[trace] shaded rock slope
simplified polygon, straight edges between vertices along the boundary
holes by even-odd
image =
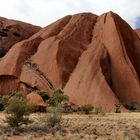
[[[114,110],[115,104],[121,104],[122,107],[132,102],[140,101],[140,88],[139,84],[140,74],[140,39],[138,35],[123,19],[113,12],[109,12],[99,16],[89,13],[84,13],[73,15],[74,16],[69,15],[42,29],[29,38],[13,45],[6,55],[0,60],[0,93],[4,95],[16,90],[22,90],[27,94],[32,91],[41,90],[47,91],[48,95],[51,95],[51,91],[57,88],[62,88],[70,98],[71,102],[78,105],[87,104],[91,104],[98,107],[100,106],[105,110],[109,111]]]
[[[32,35],[39,31],[41,28],[37,26],[34,26],[30,24],[19,21],[7,19],[2,17],[0,17],[0,57],[4,56],[11,47],[16,43],[23,40],[28,38]]]
[[[140,38],[140,29],[137,29],[135,30],[136,32],[139,36]]]

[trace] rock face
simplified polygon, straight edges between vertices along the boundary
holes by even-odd
[[[14,84],[10,84],[13,80],[9,82],[9,92],[7,91],[8,89],[4,91],[2,86],[7,85],[8,79],[4,78],[4,80],[0,80],[0,93],[5,94],[12,92],[12,87],[14,90],[18,88],[20,83],[25,83],[26,85],[35,89],[41,89],[46,90],[49,94],[54,88],[63,88],[68,81],[69,77],[76,65],[79,57],[82,53],[89,45],[92,38],[92,30],[96,22],[97,16],[89,13],[85,13],[83,14],[79,14],[72,16],[67,16],[52,24],[45,28],[44,28],[34,35],[28,39],[20,42],[14,45],[11,49],[2,59],[0,63],[1,68],[0,69],[0,77],[3,76],[8,75],[8,77],[14,76],[15,80],[19,81]],[[83,25],[85,28],[85,30],[82,29]],[[14,51],[16,53],[13,57]],[[12,61],[14,63],[11,63],[11,59]]]
[[[27,96],[27,99],[29,103],[31,103],[34,107],[35,105],[35,109],[37,109],[37,110],[42,108],[46,108],[47,106],[47,104],[45,103],[40,95],[34,92],[31,93],[30,92]]]
[[[4,56],[11,47],[16,43],[20,41],[28,38],[32,35],[39,31],[41,28],[37,26],[34,26],[30,24],[18,21],[12,20],[11,20],[4,18],[0,17],[0,57]]]
[[[138,101],[140,98],[139,75],[140,71],[139,72],[140,64],[138,61],[140,56],[140,40],[135,32],[131,29],[129,25],[125,22],[117,15],[111,12],[108,13],[102,15],[102,16],[98,17],[97,22],[94,28],[92,42],[89,46],[87,50],[83,53],[79,60],[79,61],[66,86],[64,89],[65,91],[70,97],[73,102],[80,104],[90,103],[97,106],[110,107],[110,108],[114,106],[113,104],[117,103],[128,104],[133,101]]]
[[[79,14],[72,16],[68,16],[57,22],[53,24],[49,27],[47,29],[42,35],[43,38],[45,38],[43,42],[39,45],[37,53],[32,57],[34,63],[36,63],[45,75],[48,77],[55,87],[63,88],[67,82],[69,78],[70,75],[74,69],[78,61],[79,56],[81,55],[84,50],[86,50],[91,41],[92,37],[92,33],[91,32],[96,22],[96,20],[97,16],[89,13],[85,14]],[[84,31],[83,29],[84,26]],[[58,32],[53,32],[56,31]]]
[[[140,101],[140,88],[139,84],[140,76],[140,39],[136,32],[122,19],[116,14],[112,12],[109,12],[99,16],[89,13],[78,14],[71,16],[67,16],[44,28],[29,38],[20,42],[16,43],[0,61],[0,94],[9,94],[15,90],[21,90],[26,92],[27,95],[29,91],[44,90],[50,95],[55,88],[62,88],[70,98],[71,102],[77,105],[88,104],[99,107],[100,106],[105,110],[114,112],[115,104],[121,104],[123,109],[129,103]]]
[[[136,32],[139,36],[140,38],[140,29],[137,29],[135,30]]]

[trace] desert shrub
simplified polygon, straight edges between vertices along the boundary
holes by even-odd
[[[138,103],[134,101],[131,102],[125,105],[126,108],[132,111],[133,111],[137,110],[137,107]]]
[[[10,97],[14,97],[18,99],[24,98],[23,97],[23,95],[21,91],[16,91],[12,92],[12,94],[10,96]]]
[[[82,105],[80,108],[81,111],[85,114],[90,114],[93,109],[93,106],[89,104],[85,104],[87,105]]]
[[[121,105],[119,104],[115,104],[115,113],[121,113]]]
[[[47,108],[48,113],[44,116],[46,117],[43,116],[43,118],[41,118],[42,121],[49,126],[53,127],[59,124],[60,124],[60,123],[62,119],[62,114],[61,113],[63,112],[63,108],[61,106],[53,107],[55,106],[51,107],[53,106]]]
[[[48,100],[49,98],[49,97],[45,91],[41,90],[37,91],[37,93],[41,96],[44,101]]]
[[[57,105],[62,103],[62,101],[68,101],[69,99],[70,98],[66,95],[64,95],[64,92],[59,89],[57,90],[55,90],[52,95],[48,101],[48,104],[51,106],[57,106]]]
[[[6,106],[7,107],[9,99],[12,97],[21,98],[22,96],[21,92],[17,91],[14,92],[13,91],[11,95],[0,95],[0,109],[1,111],[5,110]]]
[[[25,124],[29,123],[29,117],[28,119],[29,114],[33,111],[33,106],[27,102],[27,100],[23,98],[18,98],[14,96],[15,97],[11,97],[8,102],[7,108],[6,109],[8,113],[8,116],[6,118],[5,122],[6,122],[11,126],[13,127],[18,126],[22,124]]]
[[[51,106],[47,107],[47,112],[50,113],[57,113],[58,114],[63,113],[64,109],[61,105],[57,105],[59,106]]]
[[[63,113],[73,113],[74,111],[72,107],[68,106],[64,106],[63,109]]]
[[[1,95],[0,98],[0,110],[3,111],[7,106],[8,102],[10,98],[10,96],[8,95]]]
[[[70,103],[67,101],[66,101],[61,104],[61,105],[63,109],[63,113],[69,113],[78,112],[79,111],[79,107],[75,105]]]
[[[54,127],[55,126],[59,124],[60,124],[60,123],[62,119],[62,115],[57,113],[50,113],[52,114],[48,114],[47,118],[47,122],[48,126]]]
[[[98,106],[100,107],[95,107],[95,114],[97,114],[97,115],[101,113],[102,113],[102,107]]]

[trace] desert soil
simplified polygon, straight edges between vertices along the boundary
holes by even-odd
[[[0,113],[0,140],[140,140],[140,113],[109,113],[96,115],[92,114],[91,115],[75,114],[67,114],[62,116],[62,121],[60,125],[55,127],[55,128],[48,127],[42,120],[42,118],[46,116],[45,115],[44,113],[40,113],[30,114],[30,119],[34,121],[30,124],[26,126],[24,125],[19,128],[9,128],[7,124],[3,122],[5,115],[4,113]]]

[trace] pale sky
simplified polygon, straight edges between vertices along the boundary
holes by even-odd
[[[19,20],[27,22],[44,27],[60,18],[64,17],[66,15],[74,14],[84,12],[91,12],[95,14],[100,15],[105,12],[111,11],[115,12],[121,16],[124,19],[134,28],[140,27],[140,0],[0,0],[0,16],[2,16],[8,18]]]

